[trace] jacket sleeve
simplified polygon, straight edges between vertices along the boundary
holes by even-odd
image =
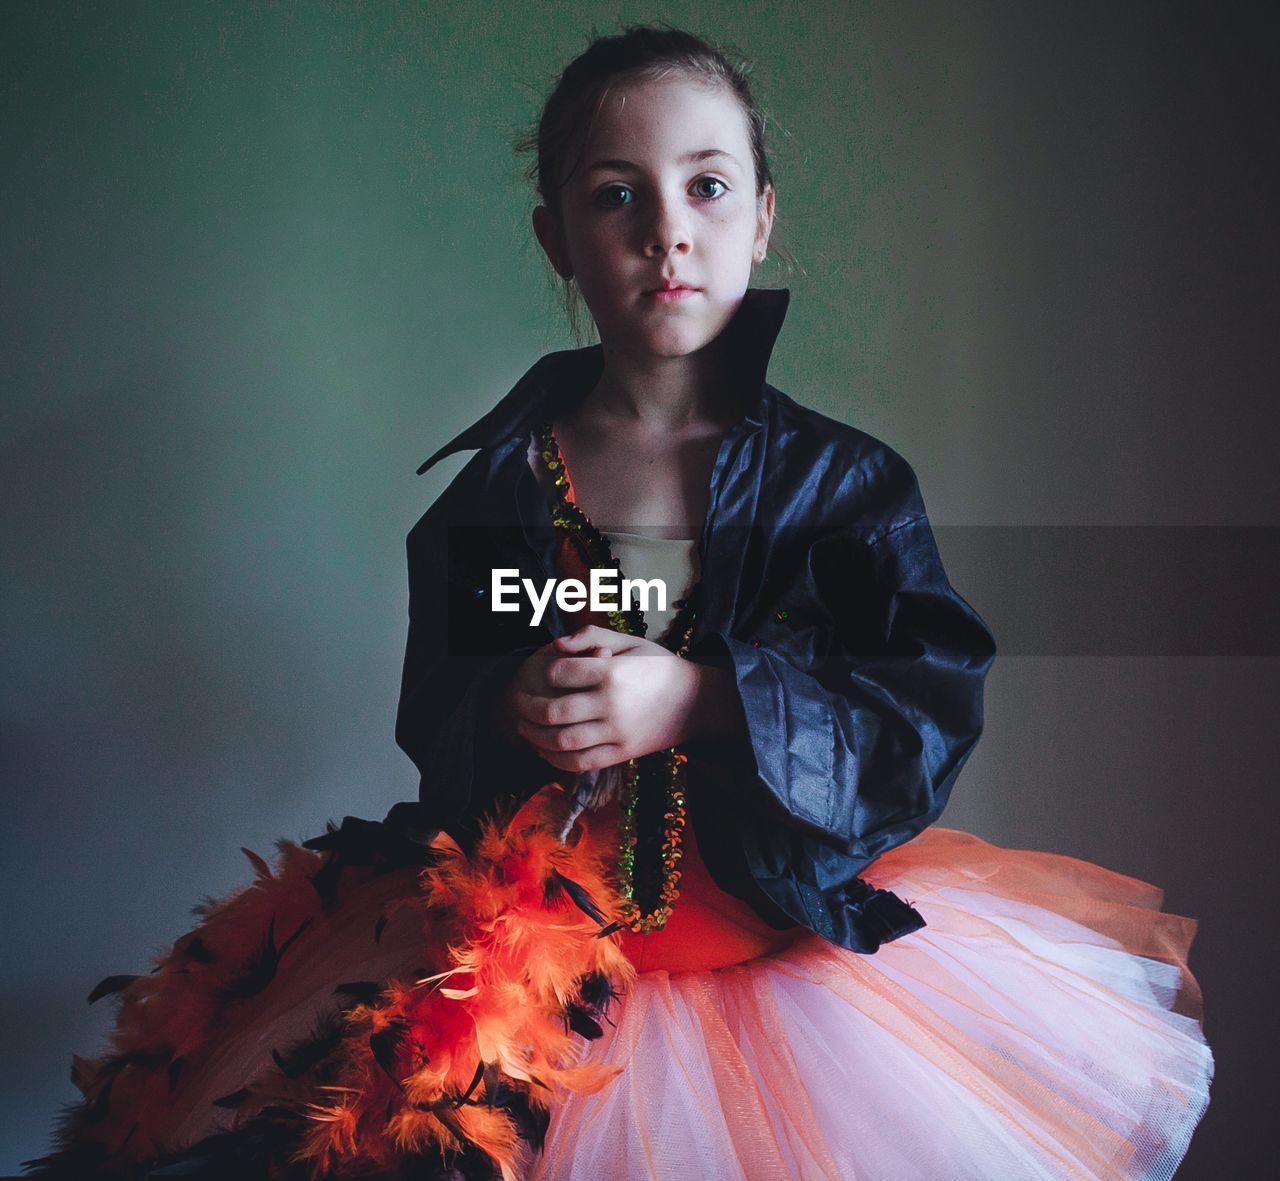
[[[501,796],[526,792],[548,777],[548,768],[522,744],[506,741],[497,732],[493,719],[501,692],[525,658],[537,649],[536,634],[521,621],[513,625],[489,612],[484,594],[488,573],[469,559],[456,531],[450,545],[450,530],[429,512],[408,534],[409,623],[395,728],[396,740],[420,772],[419,801],[432,824],[441,828],[462,817],[473,818]]]
[[[957,775],[982,733],[983,681],[996,653],[993,637],[977,613],[952,588],[946,576],[912,471],[900,459],[900,489],[885,526],[832,522],[796,547],[795,569],[744,632],[714,635],[704,650],[710,661],[731,670],[745,715],[750,749],[739,754],[757,804],[864,864],[920,832],[941,814]]]

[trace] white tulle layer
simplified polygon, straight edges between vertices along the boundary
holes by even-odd
[[[886,1181],[1027,1181],[1089,1178],[1170,1179],[1208,1102],[1214,1060],[1201,1032],[1199,991],[1185,964],[1195,920],[1161,913],[1159,889],[1073,858],[995,847],[965,833],[935,828],[878,861],[867,878],[913,903],[929,925],[864,957],[806,934],[781,953],[711,972],[644,972],[623,998],[613,1028],[586,1049],[583,1060],[623,1064],[622,1076],[602,1094],[567,1097],[555,1104],[547,1147],[530,1174],[537,1181],[599,1181],[604,1178]]]

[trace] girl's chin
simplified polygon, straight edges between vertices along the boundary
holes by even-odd
[[[691,356],[709,344],[714,337],[703,333],[690,333],[679,336],[664,335],[660,338],[639,340],[632,338],[625,341],[606,342],[606,347],[615,354],[639,361],[662,361]]]
[[[630,331],[601,337],[609,351],[638,359],[645,358],[656,360],[684,357],[699,352],[718,337],[723,326],[700,317],[678,321],[674,319],[666,323],[649,325],[649,331]]]

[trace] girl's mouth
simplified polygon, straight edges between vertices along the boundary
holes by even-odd
[[[680,287],[656,289],[645,293],[649,297],[660,303],[676,303],[687,297],[690,297],[697,293],[695,288],[681,286]]]

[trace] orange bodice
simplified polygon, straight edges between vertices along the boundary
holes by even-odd
[[[683,829],[680,896],[663,930],[646,934],[622,932],[622,949],[640,972],[662,970],[670,972],[718,968],[744,962],[789,946],[799,929],[780,931],[770,926],[745,903],[720,889],[714,882],[699,853],[691,821]],[[575,545],[566,533],[557,553],[557,577],[588,580],[588,571]],[[593,830],[600,826],[611,848],[617,845],[618,801],[614,800],[586,818]],[[608,629],[608,618],[585,609],[574,616],[575,628],[592,624]],[[637,572],[625,571],[628,577],[637,577]],[[696,799],[689,804],[696,809]]]
[[[768,925],[745,903],[717,887],[699,853],[691,822],[683,830],[680,895],[664,929],[646,934],[622,932],[622,950],[640,972],[663,970],[670,972],[718,968],[740,963],[788,947],[798,930],[779,931]],[[611,847],[616,847],[617,801],[613,802],[589,818],[591,826],[603,825]]]

